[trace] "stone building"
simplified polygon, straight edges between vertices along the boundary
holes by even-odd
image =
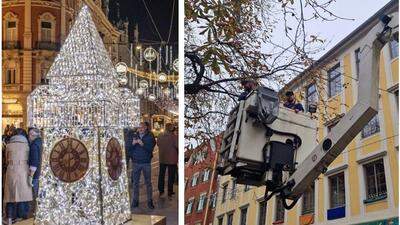
[[[275,225],[279,224],[292,225],[303,225],[314,224],[318,225],[343,224],[362,225],[399,224],[399,165],[398,156],[399,150],[398,133],[399,106],[398,89],[399,67],[398,23],[393,32],[393,39],[382,48],[380,57],[379,66],[380,91],[379,104],[379,112],[364,128],[329,166],[324,174],[321,174],[303,195],[291,210],[285,210],[280,198],[271,198],[268,202],[264,201],[265,187],[248,187],[241,185],[237,185],[235,179],[224,175],[220,180],[214,221],[214,225]],[[341,118],[356,103],[358,96],[358,80],[363,79],[359,73],[361,59],[362,40],[375,25],[381,22],[380,18],[384,15],[390,15],[397,20],[399,7],[398,0],[392,0],[321,57],[315,64],[315,70],[319,70],[320,77],[306,71],[300,74],[286,85],[281,91],[282,96],[287,90],[293,90],[297,98],[306,107],[312,103],[318,106],[317,114],[319,121],[317,139],[322,140]]]
[[[116,25],[112,24],[108,19],[108,0],[2,0],[2,7],[3,34],[2,39],[2,84],[3,91],[2,106],[3,110],[2,119],[3,128],[8,124],[13,124],[17,127],[26,127],[26,97],[37,85],[46,83],[46,74],[67,35],[80,8],[83,3],[87,4],[91,10],[96,25],[106,47],[109,51],[112,59],[114,63],[121,60],[129,62],[128,22],[120,22]]]

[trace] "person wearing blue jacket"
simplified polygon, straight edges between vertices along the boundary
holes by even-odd
[[[132,208],[138,207],[139,203],[139,186],[141,173],[143,172],[147,193],[147,201],[149,209],[154,209],[152,198],[151,168],[151,159],[153,154],[153,150],[155,146],[155,140],[149,131],[145,123],[141,122],[137,133],[133,135],[132,142],[132,147],[130,153],[130,157],[133,163],[132,177],[133,187],[133,195]]]
[[[40,170],[41,165],[42,145],[42,139],[40,135],[40,131],[36,128],[30,128],[28,132],[29,144],[30,145],[29,156],[28,162],[30,170],[30,174],[29,174],[32,179],[33,194],[35,199],[38,195],[39,184]]]

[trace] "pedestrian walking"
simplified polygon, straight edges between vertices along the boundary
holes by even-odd
[[[165,173],[168,168],[168,196],[172,196],[174,193],[173,189],[173,185],[175,180],[175,175],[177,171],[178,155],[178,136],[174,132],[174,126],[168,122],[166,125],[166,131],[159,135],[157,143],[159,150],[159,161],[160,165],[159,167],[158,190],[161,197],[164,193]]]
[[[149,209],[154,209],[152,198],[151,168],[151,160],[153,152],[155,145],[155,140],[153,136],[149,132],[145,123],[141,122],[137,133],[134,134],[132,140],[132,150],[130,153],[130,157],[132,158],[133,166],[132,175],[133,191],[133,195],[132,208],[138,207],[139,203],[139,186],[141,173],[143,172],[146,187],[147,195],[147,201]]]
[[[29,146],[26,131],[18,127],[6,147],[6,155],[5,160],[7,167],[5,182],[4,201],[6,204],[6,215],[8,224],[12,224],[12,220],[15,218],[20,219],[26,219],[29,211],[29,202],[33,200],[32,191],[32,187],[28,178],[29,176],[29,167],[28,163],[29,153]]]

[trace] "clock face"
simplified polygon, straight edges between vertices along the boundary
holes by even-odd
[[[106,162],[108,170],[109,176],[110,176],[112,180],[117,180],[121,174],[122,172],[122,154],[121,147],[117,139],[113,138],[111,138],[107,145],[106,154]]]
[[[88,152],[86,148],[83,143],[78,140],[74,138],[65,138],[60,141],[56,143],[52,150],[50,154],[50,166],[53,173],[56,177],[62,181],[69,183],[75,182],[83,177],[86,173],[88,169],[89,165],[89,157]]]

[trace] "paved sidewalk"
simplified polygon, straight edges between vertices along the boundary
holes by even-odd
[[[158,152],[158,148],[156,147],[153,154],[152,165],[152,178],[153,198],[153,202],[156,209],[150,210],[147,206],[146,188],[144,184],[144,178],[142,174],[140,182],[139,207],[132,210],[133,215],[134,214],[157,215],[166,217],[167,225],[178,225],[178,195],[179,191],[178,189],[178,185],[174,185],[174,189],[175,195],[168,197],[167,192],[167,179],[168,173],[166,173],[165,180],[165,192],[163,196],[164,197],[160,197],[158,191],[158,179],[159,169]],[[131,197],[133,192],[132,188],[131,177],[131,163],[128,168],[128,174],[130,185],[130,189]]]

